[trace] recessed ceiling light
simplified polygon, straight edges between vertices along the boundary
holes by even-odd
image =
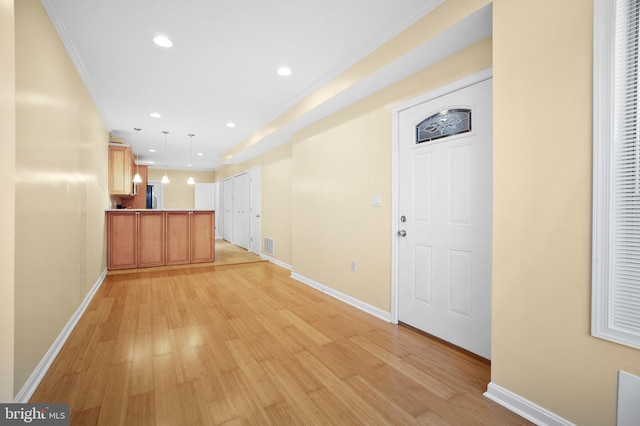
[[[277,74],[281,76],[290,76],[292,73],[291,69],[283,66],[284,67],[280,67],[277,71]]]
[[[168,37],[161,35],[157,36],[153,38],[154,43],[158,45],[159,46],[167,48],[172,47],[173,45],[172,41],[167,38]]]
[[[152,161],[148,161],[148,164],[154,164],[154,162]]]
[[[154,149],[149,149],[149,152],[156,152],[156,150]]]
[[[191,167],[192,167],[192,164],[189,164],[186,166]]]
[[[198,156],[203,156],[205,155],[201,152],[196,155]]]
[[[232,122],[228,122],[226,125],[227,127],[232,128],[236,127],[236,124]]]
[[[156,112],[154,112],[150,114],[151,117],[156,118],[161,118],[161,115],[158,113]]]

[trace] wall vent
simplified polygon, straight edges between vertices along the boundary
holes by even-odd
[[[270,238],[264,238],[263,251],[264,253],[270,255],[274,255],[274,240]]]
[[[632,426],[637,425],[640,418],[640,377],[628,373],[620,369],[618,377],[618,390],[617,413],[617,426]]]

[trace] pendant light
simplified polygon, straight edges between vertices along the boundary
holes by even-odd
[[[139,131],[143,129],[140,128],[134,128],[137,134],[136,155],[136,172],[133,178],[133,182],[136,183],[141,183],[142,179],[139,173],[138,167],[139,159]]]
[[[162,185],[163,184],[167,184],[171,182],[170,181],[167,175],[166,163],[165,166],[165,172],[161,180]],[[170,132],[166,131],[162,131],[162,132],[165,136],[165,160],[167,156],[167,137],[166,135]]]
[[[190,163],[193,163],[192,162],[192,137],[195,135],[193,134],[188,134],[188,135],[190,138]],[[196,184],[195,183],[195,181],[193,175],[192,175],[188,177],[187,184],[192,185]],[[190,164],[191,167],[192,164]]]

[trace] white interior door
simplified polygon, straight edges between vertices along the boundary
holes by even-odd
[[[250,247],[250,251],[260,255],[261,253],[261,167],[259,166],[250,169]]]
[[[398,319],[401,321],[477,354],[490,360],[491,332],[491,240],[492,218],[492,80],[488,79],[456,91],[413,106],[398,113],[398,181],[399,185],[398,194]],[[470,129],[463,133],[454,134],[465,126],[465,118],[469,118]]]
[[[215,221],[215,238],[222,238],[220,225],[222,222],[220,216],[222,215],[221,206],[220,182],[218,181],[214,183],[214,199]]]
[[[250,243],[250,177],[248,171],[234,176],[233,181],[233,244],[248,250]]]
[[[214,206],[215,192],[215,183],[196,183],[194,188],[195,198],[195,209],[202,210],[213,210],[215,205]]]
[[[223,239],[231,243],[233,239],[233,178],[228,178],[222,181],[223,194],[222,205],[222,211],[223,230],[222,235]]]

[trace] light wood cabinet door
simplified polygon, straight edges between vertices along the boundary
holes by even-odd
[[[160,211],[146,211],[144,212],[137,212],[138,216],[138,267],[143,267],[160,266],[164,265],[165,247],[165,228],[164,212]]]
[[[133,176],[132,172],[133,168],[133,159],[130,147],[126,146],[119,147],[111,146],[109,148],[109,193],[112,195],[131,195],[133,191],[133,186],[132,184]]]
[[[214,235],[215,229],[215,220],[213,211],[193,211],[191,215],[191,263],[213,262],[215,257],[215,239]]]
[[[108,266],[108,270],[137,268],[137,217],[135,212],[109,212],[107,215],[107,221],[108,245],[107,250]]]
[[[186,211],[179,211],[173,212],[165,211],[166,241],[166,251],[165,261],[167,265],[190,263],[190,212]]]

